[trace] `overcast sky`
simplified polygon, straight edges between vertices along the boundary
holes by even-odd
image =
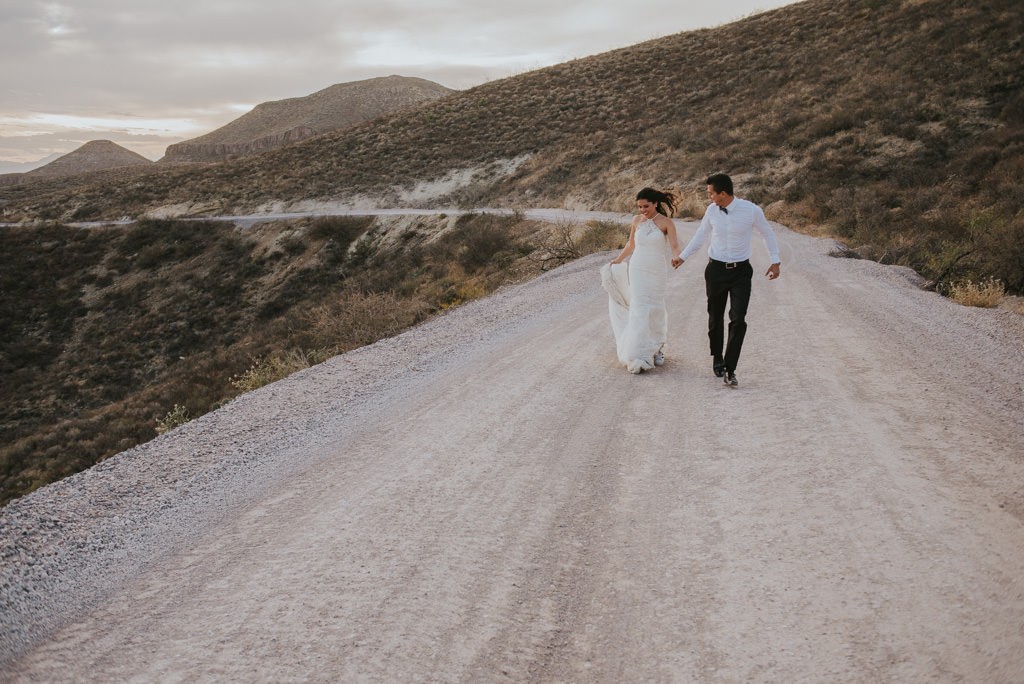
[[[677,32],[723,24],[795,0],[431,0],[299,0],[276,2],[255,0],[0,0],[0,160],[26,162],[73,150],[90,140],[109,139],[154,160],[160,158],[169,144],[202,135],[233,120],[261,102],[307,95],[334,84],[393,74],[425,78],[458,89]]]

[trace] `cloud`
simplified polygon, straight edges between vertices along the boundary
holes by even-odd
[[[0,0],[0,136],[14,141],[10,121],[33,121],[33,117],[62,115],[82,119],[114,120],[108,130],[136,131],[131,120],[179,120],[187,123],[168,127],[168,143],[202,134],[235,119],[244,109],[266,101],[306,95],[333,84],[392,74],[423,77],[459,89],[529,70],[688,29],[724,22],[765,6],[777,6],[793,0],[746,0],[720,3],[686,0],[562,0],[518,0],[514,3],[461,0],[302,0],[290,4],[257,0]],[[46,156],[25,146],[20,156]],[[17,146],[3,146],[0,155],[12,154]]]

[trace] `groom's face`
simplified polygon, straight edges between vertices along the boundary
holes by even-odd
[[[721,207],[727,206],[732,196],[725,191],[721,192],[716,192],[713,185],[708,184],[707,187],[707,196],[712,202]]]

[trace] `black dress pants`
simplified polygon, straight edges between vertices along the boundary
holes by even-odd
[[[736,369],[747,327],[745,318],[750,298],[753,270],[749,260],[730,265],[720,261],[710,260],[705,270],[705,277],[709,319],[709,330],[710,352],[716,361],[722,358],[728,371],[732,372]],[[723,356],[723,345],[725,333],[724,318],[727,302],[729,306],[728,338]]]

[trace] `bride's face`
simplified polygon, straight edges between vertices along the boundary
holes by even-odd
[[[636,203],[638,212],[646,218],[653,218],[657,211],[656,205],[647,200],[639,199]]]

